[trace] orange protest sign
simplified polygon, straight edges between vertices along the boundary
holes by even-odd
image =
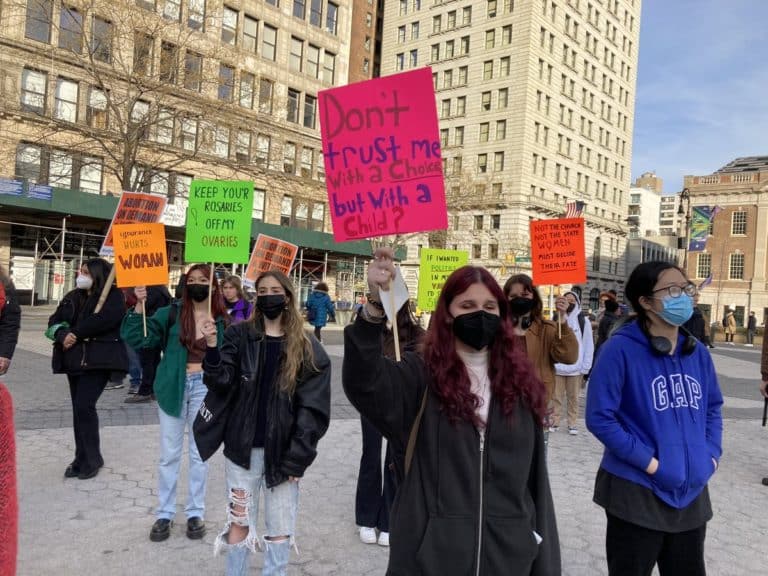
[[[145,285],[167,285],[169,280],[164,224],[160,223],[152,224],[117,224],[113,226],[114,251],[117,281],[118,287],[129,287]]]
[[[586,282],[586,261],[584,243],[585,230],[583,217],[582,218],[560,219],[530,221],[532,268],[533,281],[537,285],[553,285],[569,283],[581,283]]]
[[[133,192],[123,192],[120,199],[103,244],[99,252],[100,256],[110,256],[114,254],[113,247],[113,227],[117,224],[144,223],[158,223],[162,216],[167,202],[166,198],[149,194]]]
[[[258,235],[246,270],[245,281],[246,284],[252,286],[260,273],[269,270],[279,270],[288,276],[298,251],[298,246],[282,240],[262,234]]]

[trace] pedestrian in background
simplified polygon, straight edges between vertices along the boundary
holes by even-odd
[[[754,311],[750,311],[748,319],[747,328],[747,343],[746,345],[751,347],[754,346],[754,337],[756,332],[757,326],[757,321],[756,316]]]
[[[335,322],[335,309],[328,293],[329,289],[325,282],[318,282],[309,297],[306,303],[307,319],[310,324],[314,326],[314,335],[319,342],[322,342],[321,330],[327,323],[329,319]]]
[[[355,505],[355,517],[360,539],[365,544],[378,544],[382,546],[389,546],[389,517],[396,490],[403,476],[403,468],[404,454],[394,454],[394,447],[387,442],[383,467],[381,458],[383,439],[382,435],[365,417],[361,415],[362,443],[362,452],[358,474]],[[397,313],[398,332],[401,355],[407,352],[415,352],[419,350],[425,332],[418,324],[410,308],[410,303],[406,302]],[[395,359],[395,346],[394,335],[391,329],[385,327],[382,333],[384,356],[390,359]]]
[[[120,337],[120,325],[125,313],[123,294],[116,286],[106,287],[107,294],[102,308],[97,312],[96,307],[110,273],[111,266],[105,259],[95,258],[83,263],[76,279],[76,288],[64,296],[48,322],[50,333],[54,340],[52,366],[54,374],[67,374],[73,411],[73,428],[75,440],[75,458],[67,467],[64,474],[67,478],[89,479],[95,477],[104,463],[100,448],[99,423],[96,405],[113,371],[126,373],[128,365],[126,348]]]
[[[731,343],[729,344],[734,345],[734,336],[736,332],[736,321],[733,309],[729,308],[724,319],[725,339],[726,343]]]
[[[295,533],[299,482],[316,456],[318,442],[327,430],[330,418],[330,361],[322,346],[305,334],[294,287],[285,275],[274,270],[261,273],[255,283],[257,291],[256,309],[248,320],[227,329],[221,349],[217,347],[217,329],[210,319],[203,328],[207,343],[204,365],[204,382],[213,391],[232,392],[224,440],[225,470],[228,495],[227,522],[216,541],[214,551],[227,551],[227,576],[244,576],[248,571],[249,554],[259,545],[257,530],[260,493],[264,492],[264,516],[266,527],[264,565],[262,571],[263,576],[285,576]]]
[[[555,307],[558,313],[556,322],[543,319],[543,303],[540,295],[531,278],[525,274],[517,274],[509,278],[504,286],[504,293],[509,302],[509,315],[516,335],[521,339],[528,357],[532,363],[538,377],[545,385],[547,407],[551,405],[555,387],[555,363],[571,364],[578,360],[579,344],[576,336],[566,321],[566,311],[569,305],[564,297],[558,296],[555,301]]]
[[[546,409],[546,393],[514,335],[506,299],[495,278],[486,269],[467,265],[453,272],[443,286],[425,341],[422,355],[406,352],[399,363],[384,357],[382,341],[385,314],[372,303],[379,300],[379,288],[388,287],[395,274],[392,249],[377,249],[368,271],[369,301],[354,323],[344,328],[345,346],[342,382],[352,404],[405,456],[403,484],[399,487],[390,520],[390,551],[387,575],[420,574],[427,576],[469,574],[559,575],[561,571],[558,535],[545,461],[543,427]]]
[[[682,328],[686,330],[701,342],[710,348],[714,348],[710,340],[708,323],[703,313],[698,305],[700,294],[698,289],[693,297],[693,311],[690,319],[683,324]]]
[[[558,431],[563,410],[563,400],[567,401],[566,409],[568,430],[570,435],[578,435],[577,423],[579,406],[579,395],[586,376],[590,373],[594,354],[594,343],[591,324],[583,315],[579,298],[574,292],[570,291],[563,294],[568,304],[566,311],[566,321],[578,340],[578,359],[572,363],[556,363],[555,368],[555,392],[553,398],[553,421],[552,430]]]
[[[764,398],[764,402],[768,402],[768,338],[764,333],[763,337],[761,355],[761,382],[759,386],[760,392]],[[768,486],[768,475],[762,479],[762,483],[764,486]]]
[[[604,344],[592,372],[587,393],[586,426],[605,447],[595,484],[594,501],[605,509],[607,518],[606,547],[609,576],[650,576],[656,564],[661,576],[705,576],[704,545],[707,522],[713,517],[707,484],[717,468],[722,452],[722,397],[711,356],[699,342],[678,328],[691,317],[696,288],[679,268],[667,262],[652,261],[637,265],[628,279],[624,292],[638,316],[617,330]]]
[[[21,310],[18,302],[14,284],[0,265],[0,376],[5,374],[8,370],[10,366],[18,339],[20,328]]]
[[[231,274],[223,280],[221,285],[225,304],[230,320],[230,324],[236,324],[245,321],[250,317],[253,310],[253,304],[247,299],[243,290],[240,278]]]
[[[215,322],[219,344],[223,336],[227,316],[216,278],[209,277],[213,272],[207,264],[196,264],[189,268],[181,300],[160,309],[147,320],[147,336],[143,335],[142,313],[147,297],[147,289],[141,285],[135,288],[137,303],[134,309],[126,315],[121,330],[122,337],[135,348],[161,348],[163,352],[154,383],[160,426],[160,457],[158,465],[158,505],[155,522],[150,531],[150,540],[154,542],[165,541],[170,535],[171,524],[176,514],[176,494],[186,428],[188,432],[189,462],[187,504],[185,510],[187,521],[186,536],[191,539],[202,539],[206,530],[204,520],[207,465],[200,457],[193,435],[192,426],[207,390],[203,382],[202,364],[206,349],[206,338],[203,333],[203,324],[207,321]]]
[[[611,333],[613,327],[619,319],[619,305],[617,301],[613,299],[607,299],[604,304],[604,312],[598,325],[597,338],[595,345],[594,357],[596,358],[601,346],[605,343]]]

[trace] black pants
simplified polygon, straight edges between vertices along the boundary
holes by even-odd
[[[68,375],[69,384],[73,410],[73,425],[76,449],[74,461],[81,472],[89,472],[103,465],[103,460],[100,450],[99,423],[96,408],[96,404],[106,385],[110,375],[109,371],[92,371],[74,375]]]
[[[706,523],[697,529],[678,533],[663,532],[649,529],[627,522],[607,513],[607,525],[606,546],[609,576],[651,576],[654,565],[658,564],[660,576],[705,576],[706,572],[704,560],[704,544],[706,532]]]
[[[142,371],[142,378],[138,393],[140,395],[149,395],[153,393],[153,386],[155,378],[156,370],[161,358],[161,350],[154,348],[141,348],[139,354]]]
[[[382,476],[381,453],[383,438],[376,428],[365,419],[361,417],[363,447],[357,484],[355,513],[356,519],[356,524],[362,527],[372,527],[384,532],[389,532],[389,515],[396,491],[396,480],[390,451],[387,447],[385,455],[382,486]]]
[[[317,340],[321,342],[321,326],[315,326],[314,329],[314,334]]]
[[[725,341],[727,342],[731,342],[733,341],[733,337],[734,335],[728,332],[725,332]]]

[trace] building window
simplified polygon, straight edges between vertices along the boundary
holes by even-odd
[[[221,37],[222,42],[231,45],[236,45],[237,35],[238,15],[238,11],[224,5],[223,11]]]
[[[229,102],[233,101],[235,68],[224,64],[220,64],[218,94],[219,100]]]
[[[178,66],[178,48],[174,45],[163,41],[161,45],[160,66],[160,78],[161,80],[170,84],[175,84],[177,80]]]
[[[464,143],[464,129],[463,125],[458,127],[455,127],[454,132],[454,144],[457,146],[462,146]]]
[[[259,111],[263,113],[270,114],[272,113],[272,104],[273,98],[274,82],[265,78],[261,78],[260,81],[259,104]]]
[[[506,137],[506,120],[498,120],[496,123],[496,140],[504,140]]]
[[[82,50],[83,32],[83,18],[80,12],[74,8],[62,6],[60,14],[59,41],[59,47],[79,54]]]
[[[303,124],[305,127],[314,129],[316,120],[316,97],[308,95],[305,95],[304,102],[304,111]]]
[[[335,80],[335,71],[336,55],[325,50],[324,57],[324,61],[323,78],[324,82],[329,84],[333,84]]]
[[[495,29],[490,29],[485,32],[485,46],[486,50],[493,49],[495,42]]]
[[[745,258],[743,253],[732,253],[729,257],[729,279],[736,280],[744,280],[744,266]]]
[[[372,28],[373,22],[373,18],[371,13],[369,12],[370,13],[366,13],[366,27],[368,28]]]
[[[500,172],[504,170],[504,160],[505,156],[503,151],[499,151],[494,153],[494,171]]]
[[[498,90],[498,108],[503,109],[508,107],[508,88],[502,88]]]
[[[223,126],[216,126],[214,133],[214,146],[213,153],[220,158],[229,158],[230,136],[230,131],[229,127]]]
[[[484,153],[477,156],[477,167],[478,173],[487,173],[488,155]]]
[[[181,139],[181,147],[186,151],[192,152],[196,151],[197,147],[198,120],[193,118],[182,118],[181,123],[180,137]]]
[[[56,81],[56,88],[53,114],[56,119],[74,123],[77,121],[78,95],[78,83],[59,77]]]
[[[167,20],[176,22],[180,21],[181,11],[181,0],[165,0],[163,11],[163,17]]]
[[[86,110],[86,120],[89,127],[100,129],[106,129],[108,126],[108,103],[106,94],[101,90],[92,86],[90,89],[88,104]]]
[[[249,109],[253,108],[254,96],[255,75],[246,72],[241,72],[240,79],[239,103],[241,107]]]
[[[302,39],[291,36],[291,42],[289,64],[291,69],[295,71],[301,72],[303,65],[303,48],[304,42]]]
[[[488,258],[491,259],[498,259],[498,245],[496,244],[489,244],[488,247]]]
[[[277,33],[277,29],[269,25],[265,24],[263,29],[262,50],[261,54],[263,58],[271,61],[275,61],[276,57]]]
[[[696,278],[708,278],[712,273],[712,255],[709,253],[699,253],[697,257]]]
[[[174,114],[173,110],[166,108],[161,108],[158,112],[156,126],[156,141],[160,144],[170,145],[173,143],[174,129]]]
[[[288,122],[299,123],[299,110],[300,92],[293,89],[289,88],[287,94],[287,106],[286,119]]]
[[[475,259],[481,259],[482,255],[482,246],[479,244],[473,244],[472,247],[472,258]]]
[[[17,148],[16,155],[15,177],[23,179],[31,183],[38,183],[42,178],[41,174],[42,162],[42,151],[40,147],[29,144],[20,143]]]
[[[337,33],[338,21],[337,23],[338,15],[338,5],[332,2],[328,2],[326,13],[326,31],[334,35],[338,34]]]
[[[404,53],[400,53],[396,54],[396,63],[395,68],[398,72],[404,70],[405,64],[405,57]]]
[[[454,57],[454,47],[455,45],[453,40],[447,40],[445,46],[445,59],[449,59]]]
[[[473,229],[476,230],[482,230],[483,228],[483,219],[484,221],[483,215],[475,215],[473,219]]]
[[[45,114],[46,105],[47,77],[46,73],[28,69],[22,70],[21,95],[21,106],[22,110],[32,112],[41,115]]]
[[[306,0],[293,0],[293,16],[303,20],[306,15]]]
[[[449,144],[449,129],[447,128],[443,128],[445,129],[440,129],[440,141],[441,147],[447,147]]]
[[[502,45],[507,45],[511,44],[512,32],[512,25],[507,25],[502,27],[502,42],[501,40]]]
[[[431,46],[431,62],[435,62],[439,61],[440,57],[440,46],[439,44],[435,44]]]
[[[420,30],[420,23],[418,21],[411,23],[411,31],[410,36],[411,40],[415,40],[419,38]]]
[[[296,165],[297,147],[295,143],[290,142],[286,142],[284,146],[283,153],[283,172],[291,174],[295,174],[296,169]]]
[[[50,152],[49,170],[48,185],[63,188],[72,188],[73,159],[72,155],[62,151],[55,150]]]
[[[481,95],[481,111],[491,111],[491,92],[483,92]]]
[[[409,58],[409,67],[412,68],[416,68],[418,65],[418,50],[415,50],[415,49],[410,51]]]
[[[743,211],[737,211],[732,214],[731,235],[746,235],[747,229],[747,212]]]
[[[292,223],[293,207],[293,197],[289,195],[284,195],[281,201],[281,212],[280,225],[289,227]]]
[[[483,64],[483,80],[489,80],[493,78],[493,60],[489,61],[485,61]]]
[[[53,8],[53,0],[28,0],[26,8],[25,33],[26,38],[46,43],[50,43]]]
[[[148,127],[147,122],[149,110],[149,102],[141,100],[135,100],[130,112],[129,129],[129,133],[135,131],[138,138],[145,139],[148,137]]]
[[[201,90],[202,60],[202,56],[188,51],[185,55],[185,69],[184,86],[185,88],[199,92]]]
[[[594,242],[592,271],[599,272],[600,270],[601,248],[601,238],[597,237]]]
[[[314,149],[306,147],[302,147],[301,154],[300,176],[307,178],[311,178],[313,162],[314,158]]]
[[[488,142],[489,138],[489,127],[490,127],[489,123],[481,123],[479,127],[479,142],[483,143],[484,142]]]
[[[266,190],[262,189],[254,189],[254,200],[252,218],[258,221],[263,221],[264,217],[265,202]]]
[[[322,26],[322,10],[323,0],[311,0],[310,11],[310,24],[318,28]]]
[[[111,62],[112,34],[112,23],[95,16],[92,23],[91,45],[90,49],[94,59],[95,60],[107,63]]]
[[[435,15],[434,17],[433,15],[432,26],[432,32],[433,34],[440,33],[441,31],[441,15]]]
[[[256,141],[256,150],[255,152],[256,162],[268,168],[269,167],[269,163],[271,144],[271,137],[264,134],[258,134]]]
[[[493,230],[499,230],[500,228],[501,216],[500,214],[493,214],[490,218],[490,228]]]
[[[318,202],[314,202],[312,206],[311,215],[310,228],[311,230],[322,231],[324,228],[325,204]]]
[[[320,72],[320,48],[311,44],[309,44],[307,48],[307,60],[306,73],[313,78],[319,78]]]
[[[497,0],[487,0],[487,16],[490,18],[495,17],[497,13]]]
[[[205,13],[205,0],[188,0],[188,18],[187,23],[188,27],[194,30],[203,31],[204,29]]]
[[[235,150],[235,155],[237,162],[244,164],[250,163],[251,132],[240,130],[237,135]]]
[[[78,188],[82,191],[95,194],[99,194],[101,191],[103,170],[103,162],[101,158],[85,157],[80,158],[80,166]]]
[[[243,47],[247,52],[256,53],[258,44],[258,20],[247,15],[244,15],[243,24]]]
[[[510,70],[511,62],[510,57],[501,57],[500,60],[500,67],[499,74],[502,78],[510,75]]]
[[[144,33],[136,32],[134,36],[133,65],[134,73],[139,76],[149,76],[152,72],[152,60],[154,39],[150,36]]]
[[[408,11],[408,0],[400,0],[399,9],[399,14],[400,16],[407,15]]]

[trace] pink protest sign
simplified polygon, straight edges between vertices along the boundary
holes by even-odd
[[[448,228],[437,116],[431,69],[425,68],[319,92],[319,105],[327,190],[335,240],[340,241],[402,233],[427,231]]]

